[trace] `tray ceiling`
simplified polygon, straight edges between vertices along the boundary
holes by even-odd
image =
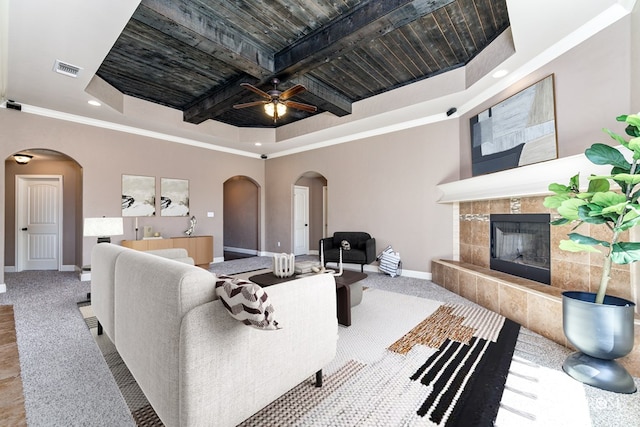
[[[186,122],[197,124],[209,119],[241,127],[272,127],[288,124],[326,111],[338,116],[350,115],[352,103],[465,65],[510,25],[505,0],[370,0],[304,0],[193,1],[142,0],[97,71],[97,75],[124,94],[182,111]],[[285,90],[296,84],[303,84],[307,90],[295,96],[292,100],[318,106],[318,112],[311,113],[289,108],[287,114],[274,124],[260,106],[237,110],[233,104],[261,100],[258,95],[239,86],[245,81],[265,91],[272,89],[270,82],[274,76],[282,80],[277,89]]]

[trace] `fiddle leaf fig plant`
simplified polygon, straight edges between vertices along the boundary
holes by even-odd
[[[561,241],[559,247],[563,250],[574,252],[604,252],[604,258],[602,274],[595,302],[603,303],[610,276],[612,263],[627,264],[640,260],[640,242],[628,242],[620,241],[621,234],[640,223],[640,189],[636,188],[640,182],[640,115],[620,115],[616,120],[627,124],[625,131],[631,138],[627,141],[624,136],[615,133],[608,129],[602,129],[629,153],[630,161],[617,148],[601,143],[595,143],[585,151],[585,155],[595,165],[610,165],[612,169],[609,175],[590,175],[587,191],[581,191],[579,187],[579,174],[572,176],[567,186],[555,183],[549,185],[548,189],[555,194],[545,198],[543,206],[556,210],[560,218],[551,222],[552,226],[570,223],[576,224],[566,240]],[[601,240],[575,232],[583,223],[606,226],[610,232],[608,240]]]

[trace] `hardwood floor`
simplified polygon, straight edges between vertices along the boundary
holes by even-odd
[[[0,425],[21,426],[26,426],[26,414],[24,406],[24,399],[19,360],[15,328],[15,322],[13,306],[9,305],[0,305],[0,359],[2,362],[0,365],[0,397]]]

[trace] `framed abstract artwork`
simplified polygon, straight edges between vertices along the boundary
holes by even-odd
[[[131,175],[122,175],[122,216],[125,217],[151,216],[155,216],[155,177]]]
[[[470,119],[472,158],[472,175],[475,176],[540,162],[557,158],[557,146],[554,91],[554,75],[549,76],[475,116]]]
[[[189,215],[189,181],[183,179],[161,178],[161,216],[167,216],[180,217]]]

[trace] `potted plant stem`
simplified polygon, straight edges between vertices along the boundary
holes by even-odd
[[[631,138],[627,141],[624,137],[607,129],[603,130],[622,146],[621,150],[605,144],[596,143],[585,151],[586,157],[596,165],[611,165],[610,175],[590,175],[587,191],[579,189],[579,175],[572,176],[568,185],[550,184],[548,189],[555,194],[544,199],[544,206],[556,210],[561,218],[552,221],[551,225],[576,224],[568,235],[569,239],[560,241],[560,249],[574,252],[600,252],[604,254],[601,277],[597,293],[572,291],[563,293],[563,328],[568,339],[580,351],[569,356],[562,366],[566,373],[583,382],[607,390],[631,394],[637,390],[633,379],[614,359],[626,355],[632,350],[634,342],[634,303],[621,298],[606,295],[607,286],[610,280],[612,263],[627,264],[640,260],[640,242],[621,241],[624,232],[640,224],[640,122],[640,115],[620,115],[616,120],[627,124],[625,131]],[[601,240],[575,232],[583,224],[606,227],[610,234],[608,240]]]

